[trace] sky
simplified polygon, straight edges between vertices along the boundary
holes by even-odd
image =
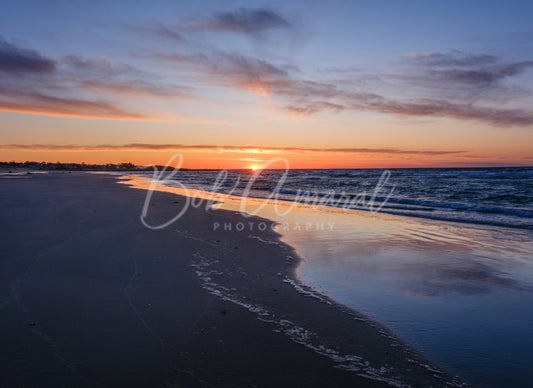
[[[365,168],[533,165],[533,1],[174,1],[0,1],[0,160],[61,162],[163,164],[178,152],[183,155],[186,168],[249,168],[277,157],[286,158],[292,168]]]

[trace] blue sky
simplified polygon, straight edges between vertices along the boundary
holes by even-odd
[[[383,149],[407,151],[448,152],[450,157],[434,163],[531,163],[527,146],[533,125],[533,53],[531,20],[533,3],[525,1],[444,1],[287,1],[283,2],[197,1],[114,2],[98,1],[1,1],[0,22],[0,116],[4,157],[35,151],[7,146],[36,144],[45,145],[147,144],[276,147],[375,149],[376,160]]]

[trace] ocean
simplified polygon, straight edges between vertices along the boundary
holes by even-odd
[[[264,170],[255,179],[249,190],[249,197],[268,198],[275,194],[278,199],[306,202],[355,209],[376,211],[391,214],[440,220],[527,229],[533,229],[533,167],[510,167],[506,168],[436,168],[418,169],[288,170]],[[218,171],[180,171],[175,180],[186,187],[202,190],[242,195],[252,176],[250,170],[228,170],[224,176]]]
[[[488,387],[527,386],[533,378],[533,210],[533,167],[507,168],[358,169],[350,170],[265,170],[254,173],[248,170],[216,171],[180,171],[170,180],[163,182],[166,186],[229,194],[239,196],[285,200],[284,212],[275,211],[275,207],[265,207],[257,214],[285,226],[279,229],[282,241],[292,246],[302,259],[294,286],[304,293],[323,295],[366,314],[369,318],[383,323],[442,365],[475,385]],[[228,202],[223,208],[238,210],[237,205]],[[243,230],[254,238],[255,230]]]

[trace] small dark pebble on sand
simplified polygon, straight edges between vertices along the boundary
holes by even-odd
[[[220,313],[222,314],[226,314],[227,312],[227,310],[223,309],[225,310],[221,310]]]
[[[34,322],[32,322],[27,324],[30,326],[36,326],[36,323]]]

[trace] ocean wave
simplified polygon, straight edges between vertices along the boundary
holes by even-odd
[[[379,208],[383,213],[432,219],[528,229],[533,229],[533,168],[513,168],[459,169],[446,168],[428,169],[392,169],[388,186],[374,194],[375,186],[385,170],[378,169],[356,170],[289,170],[282,188],[275,188],[284,172],[277,170],[265,170],[252,186],[249,196],[259,198],[268,198],[274,194],[282,200],[362,210],[375,210]],[[175,177],[184,186],[212,192],[212,186],[219,172],[211,171],[183,171]],[[236,170],[228,172],[227,179],[217,191],[227,193],[232,190],[234,195],[242,195],[250,177],[248,174]],[[389,198],[385,196],[394,186],[394,190]],[[371,200],[373,206],[369,206]]]

